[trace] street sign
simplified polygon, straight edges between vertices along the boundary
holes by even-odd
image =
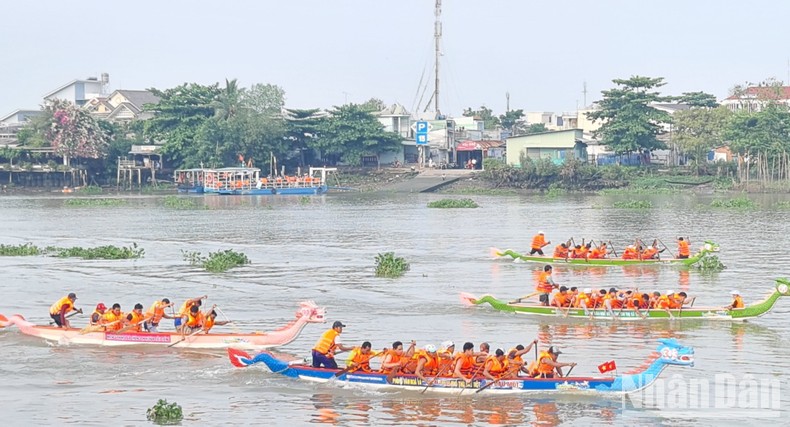
[[[428,145],[429,140],[428,133],[432,128],[431,124],[426,121],[417,121],[414,126],[415,133],[415,137],[416,145]]]
[[[429,140],[428,135],[427,133],[418,133],[416,134],[415,135],[416,145],[428,145]]]
[[[433,130],[433,127],[431,123],[427,121],[419,121],[412,123],[411,128],[411,129],[418,133],[425,133],[429,132]]]

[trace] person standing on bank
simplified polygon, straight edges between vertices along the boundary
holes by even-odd
[[[337,370],[338,366],[334,357],[336,353],[343,351],[352,351],[353,347],[344,346],[340,341],[339,336],[342,332],[345,325],[339,321],[335,321],[331,329],[323,333],[312,349],[312,366],[316,368],[323,367]]]

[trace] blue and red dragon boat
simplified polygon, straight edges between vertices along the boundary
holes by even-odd
[[[271,372],[293,378],[317,382],[335,381],[339,384],[347,384],[378,389],[392,389],[418,391],[429,390],[433,392],[452,393],[457,394],[481,392],[488,394],[527,393],[560,393],[564,392],[583,393],[614,393],[625,394],[639,391],[651,385],[668,365],[694,366],[694,350],[690,347],[683,346],[674,339],[659,339],[660,344],[643,368],[610,377],[579,377],[541,378],[519,377],[511,379],[497,380],[495,384],[489,385],[492,381],[482,377],[475,377],[471,383],[452,377],[437,377],[427,383],[414,375],[401,374],[390,377],[386,374],[375,372],[354,372],[338,369],[315,368],[300,361],[296,363],[280,359],[267,352],[263,352],[253,357],[241,350],[229,348],[228,353],[231,363],[237,367],[246,367],[260,362],[266,365]]]

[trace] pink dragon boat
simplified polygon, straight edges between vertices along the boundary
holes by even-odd
[[[137,332],[116,333],[103,331],[95,332],[87,332],[78,328],[60,328],[53,326],[36,325],[26,320],[23,316],[16,314],[7,318],[0,314],[0,327],[17,326],[21,333],[65,345],[78,344],[109,346],[121,346],[138,345],[198,349],[214,349],[237,348],[264,349],[285,345],[295,340],[308,323],[325,323],[325,309],[319,307],[312,301],[300,302],[300,307],[296,314],[296,319],[284,326],[272,332],[236,333],[196,333],[184,336],[176,332],[161,332],[157,333]]]

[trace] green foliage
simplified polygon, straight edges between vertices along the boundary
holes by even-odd
[[[600,139],[602,143],[610,148],[617,154],[624,154],[664,148],[664,144],[656,137],[661,133],[661,123],[667,123],[671,119],[668,114],[649,105],[652,102],[664,102],[672,99],[661,95],[656,91],[651,91],[665,84],[662,78],[652,78],[640,76],[633,76],[629,79],[616,79],[612,81],[619,87],[602,92],[603,98],[599,103],[599,109],[586,113],[588,119],[602,122],[601,127],[593,133]]]
[[[400,149],[402,138],[397,133],[385,131],[383,125],[369,112],[362,106],[355,104],[349,104],[334,108],[327,119],[321,121],[318,128],[319,132],[318,138],[309,140],[310,146],[330,157],[337,158],[350,165],[359,165],[363,155],[377,155],[383,152],[393,152]]]
[[[673,115],[674,127],[673,141],[678,144],[679,148],[692,159],[696,168],[696,173],[705,172],[708,164],[707,155],[710,150],[725,145],[725,131],[733,113],[726,106],[712,109],[704,108],[694,108],[683,111],[679,111]]]
[[[380,252],[375,258],[376,266],[375,277],[396,278],[402,276],[410,269],[410,265],[406,262],[404,258],[395,256],[394,252],[388,252],[381,254]]]
[[[163,204],[166,208],[184,210],[192,210],[209,209],[206,205],[199,203],[195,198],[187,197],[180,197],[172,195],[169,195],[164,198]]]
[[[548,132],[549,130],[544,123],[533,123],[528,126],[525,130],[525,134],[532,134]]]
[[[56,257],[65,258],[70,257],[86,259],[110,259],[110,260],[143,258],[144,254],[144,249],[138,247],[136,243],[129,247],[120,247],[109,245],[92,248],[87,248],[77,247],[67,248],[47,247],[46,252]]]
[[[715,272],[720,271],[726,268],[726,267],[720,260],[716,255],[702,257],[698,262],[694,264],[694,267],[704,272]]]
[[[776,207],[780,209],[790,209],[790,201],[779,201],[781,202],[777,202]]]
[[[21,245],[10,245],[0,244],[0,256],[31,256],[40,255],[44,252],[38,247],[30,243],[26,243]]]
[[[245,254],[228,249],[224,251],[209,252],[208,257],[203,257],[200,252],[189,252],[182,250],[184,260],[195,266],[200,266],[206,270],[215,273],[224,272],[235,267],[252,263]]]
[[[79,199],[68,199],[64,201],[64,206],[71,207],[101,207],[116,206],[125,205],[126,201],[122,199],[102,198],[96,198],[92,199],[84,198]]]
[[[474,110],[470,107],[465,109],[463,112],[463,116],[467,117],[471,117],[484,121],[484,130],[492,130],[496,128],[496,126],[500,124],[500,119],[494,115],[492,110],[482,105],[478,110]]]
[[[159,399],[156,405],[148,409],[146,413],[148,420],[160,425],[171,425],[180,423],[183,419],[182,407],[175,402],[169,403],[163,399]]]
[[[92,185],[90,186],[83,187],[77,190],[77,193],[85,195],[94,195],[101,194],[103,191],[101,187]]]
[[[693,108],[717,108],[719,105],[715,96],[704,92],[699,91],[697,92],[684,92],[677,100],[679,103],[686,104]]]
[[[480,206],[477,203],[470,199],[443,199],[441,200],[433,201],[428,203],[427,207],[432,208],[476,208]]]
[[[309,142],[318,134],[322,119],[318,114],[320,109],[285,109],[286,116],[285,120],[286,134],[285,138],[290,151],[295,151],[299,153],[298,164],[301,166],[312,163],[310,148],[313,144]]]
[[[715,200],[711,202],[710,206],[714,208],[739,209],[754,209],[756,206],[755,202],[748,198],[744,196],[740,196],[740,197],[728,199],[721,199]]]
[[[507,111],[506,113],[499,116],[499,120],[503,128],[511,131],[513,136],[514,135],[526,134],[525,123],[523,119],[524,115],[523,110],[520,109],[516,110]]]
[[[613,205],[614,208],[631,209],[649,209],[653,208],[652,202],[648,200],[627,200],[625,201],[616,201]]]

